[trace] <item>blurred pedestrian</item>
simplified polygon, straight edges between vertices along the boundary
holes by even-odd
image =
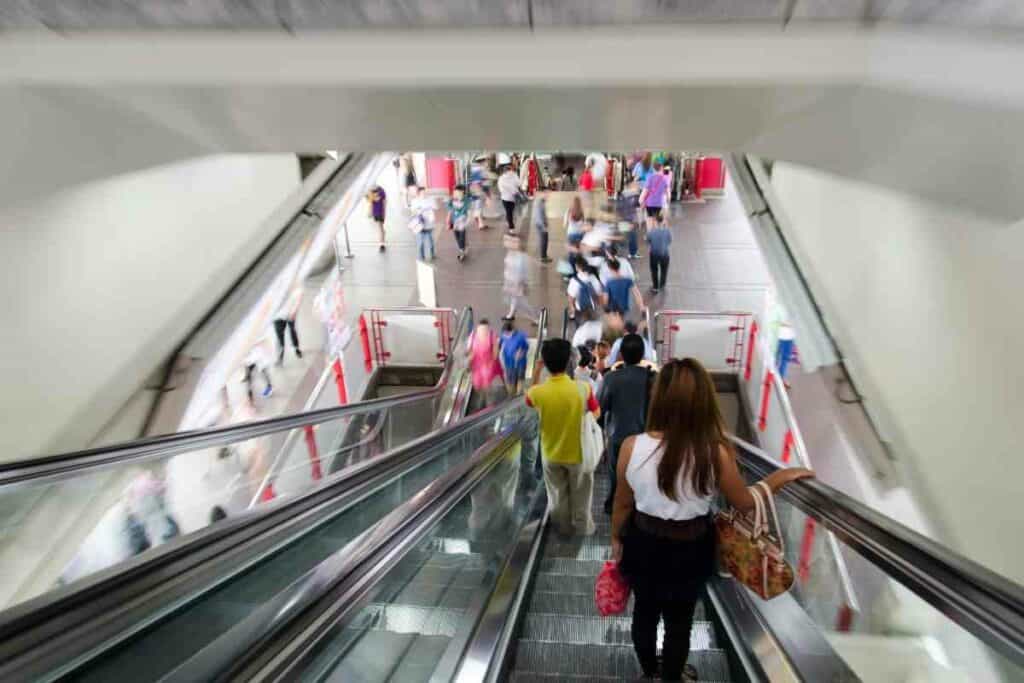
[[[385,217],[386,215],[386,194],[384,189],[378,185],[370,190],[367,197],[370,208],[370,217],[377,227],[379,236],[379,251],[383,252],[386,248]]]
[[[532,207],[531,216],[531,221],[532,225],[537,232],[539,240],[539,255],[542,263],[550,263],[552,259],[548,258],[549,230],[547,211],[547,202],[549,195],[549,191],[547,187],[542,185],[535,194]]]
[[[448,228],[454,234],[458,250],[457,258],[460,262],[464,260],[467,251],[466,238],[466,232],[469,222],[469,218],[472,201],[466,194],[466,187],[460,184],[455,187],[452,198],[447,202],[448,218]]]
[[[435,216],[435,202],[433,198],[427,196],[424,187],[417,187],[415,191],[415,198],[412,203],[409,226],[411,231],[416,235],[419,261],[434,261],[435,255],[435,246],[433,235]]]
[[[522,310],[535,326],[539,321],[539,311],[528,301],[528,290],[529,258],[523,250],[520,238],[513,236],[506,236],[505,243],[507,250],[504,266],[504,291],[509,300],[509,310],[502,320],[509,321],[514,320],[518,310]]]
[[[515,211],[521,190],[519,177],[509,164],[498,179],[498,190],[505,211],[505,215],[507,223],[507,231],[511,233],[515,233]]]

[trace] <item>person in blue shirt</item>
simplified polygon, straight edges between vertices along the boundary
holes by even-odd
[[[611,368],[621,360],[620,355],[621,346],[623,337],[619,337],[613,344],[605,362],[607,367]],[[650,344],[646,336],[642,336],[644,347],[644,360],[653,365],[657,364],[657,358],[655,350]],[[624,335],[633,334],[639,334],[639,329],[636,323],[632,321],[627,321],[624,326]]]
[[[631,299],[635,298],[638,308],[642,312],[646,309],[642,296],[633,279],[622,273],[622,264],[616,259],[610,259],[607,263],[610,275],[604,285],[607,297],[607,308],[610,313],[620,314],[624,319],[629,316]]]
[[[506,385],[510,394],[517,393],[525,377],[529,343],[525,333],[517,329],[512,321],[506,321],[503,327],[499,343],[501,362],[504,369]]]
[[[646,239],[649,245],[650,270],[652,279],[651,293],[656,294],[666,286],[670,257],[670,247],[672,240],[671,229],[663,222],[648,231]]]

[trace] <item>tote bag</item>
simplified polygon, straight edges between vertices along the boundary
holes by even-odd
[[[577,386],[581,394],[581,399],[583,403],[583,413],[581,421],[581,437],[582,467],[585,472],[592,472],[596,469],[604,447],[602,431],[593,414],[587,408],[587,401],[590,390],[589,384],[577,381]]]
[[[763,482],[759,482],[748,490],[754,496],[755,506],[753,513],[744,514],[730,508],[717,514],[715,519],[720,565],[722,569],[766,600],[787,592],[793,586],[794,576],[792,568],[785,560],[785,548],[778,521],[777,513],[770,487]],[[776,530],[771,530],[768,515],[769,510]]]

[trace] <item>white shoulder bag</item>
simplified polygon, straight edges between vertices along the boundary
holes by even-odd
[[[593,414],[587,407],[587,400],[590,390],[589,384],[577,381],[577,385],[580,390],[583,407],[583,413],[581,421],[581,437],[582,467],[585,472],[593,472],[596,468],[600,459],[604,446],[602,430]]]

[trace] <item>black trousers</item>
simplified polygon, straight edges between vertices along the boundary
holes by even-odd
[[[690,649],[690,636],[695,608],[715,567],[715,536],[710,526],[702,536],[693,540],[676,540],[659,537],[638,530],[632,520],[624,538],[624,554],[620,568],[632,587],[635,597],[631,633],[635,651],[644,674],[653,677],[660,673],[662,681],[680,680]],[[660,666],[657,654],[657,627],[660,620],[664,620],[665,630]]]
[[[279,349],[279,360],[283,357],[285,345],[285,333],[286,327],[290,332],[290,336],[293,348],[297,351],[301,350],[294,319],[279,319],[274,319],[274,327]]]
[[[453,230],[458,249],[461,251],[465,251],[466,247],[466,234],[465,230]]]
[[[504,207],[509,231],[515,231],[515,223],[514,216],[516,204],[514,201],[509,201],[501,200]]]
[[[617,441],[609,439],[607,451],[607,456],[608,471],[610,482],[610,491],[604,505],[606,509],[612,507],[614,502],[617,485],[617,468],[619,457],[619,453],[624,439]]]
[[[549,234],[547,230],[538,229],[539,243],[539,250],[540,258],[544,259],[548,259],[548,254]]]
[[[667,280],[667,276],[670,259],[670,255],[658,255],[652,252],[649,257],[652,282],[652,288],[661,290],[665,287]]]

